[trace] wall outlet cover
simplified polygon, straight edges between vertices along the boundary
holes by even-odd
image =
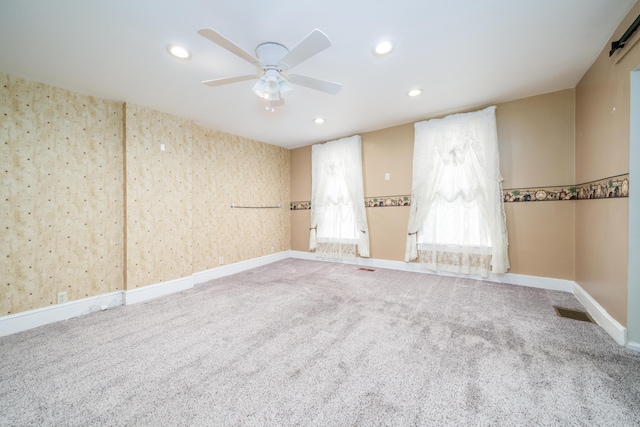
[[[60,304],[68,302],[68,296],[66,291],[62,291],[64,292],[59,292],[57,295],[57,303]]]

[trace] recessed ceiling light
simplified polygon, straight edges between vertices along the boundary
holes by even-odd
[[[381,56],[385,55],[389,53],[394,49],[394,45],[392,41],[385,40],[380,42],[376,44],[373,51],[375,56]]]
[[[187,59],[191,57],[191,56],[190,52],[186,49],[182,47],[174,45],[170,45],[167,47],[167,51],[173,56],[180,59]]]
[[[313,123],[319,124],[323,124],[325,121],[325,119],[321,117],[318,117],[313,120],[315,122]]]
[[[407,96],[411,97],[415,97],[421,95],[423,91],[421,90],[423,89],[413,89],[408,92],[407,91]]]

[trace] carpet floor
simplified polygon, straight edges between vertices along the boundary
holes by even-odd
[[[364,271],[352,265],[289,259],[203,284],[187,291],[132,306],[122,306],[0,338],[0,426],[245,426],[398,426],[433,425],[640,426],[640,355],[616,344],[599,325],[556,316],[553,305],[582,310],[578,301],[569,293],[417,273],[386,270]]]

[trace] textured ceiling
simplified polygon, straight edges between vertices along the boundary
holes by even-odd
[[[303,1],[299,0],[186,0],[182,1],[154,0],[6,0],[0,2],[0,71],[40,82],[107,99],[128,102],[191,119],[201,125],[277,145],[291,148],[423,119],[450,112],[574,87],[595,59],[635,0],[398,0],[392,1],[346,0]],[[294,73],[343,83],[343,91],[334,96],[295,85],[293,94],[274,113],[265,110],[265,102],[251,92],[251,80],[214,88],[201,85],[202,80],[254,73],[255,67],[197,34],[198,28],[213,28],[252,54],[262,42],[273,41],[292,48],[315,28],[321,29],[334,45],[293,69]],[[372,46],[382,38],[391,38],[397,46],[390,56],[377,59],[372,53]],[[181,44],[193,52],[190,60],[176,60],[166,53],[167,44]],[[422,96],[411,99],[404,94],[415,86],[425,90]],[[327,119],[323,125],[315,125],[312,120],[318,115]]]

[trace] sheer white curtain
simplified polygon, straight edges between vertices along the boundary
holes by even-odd
[[[364,201],[361,141],[360,135],[312,146],[312,186],[311,211],[310,249],[323,256],[333,258],[356,256],[356,251],[362,257],[369,257],[369,240]]]
[[[502,194],[495,112],[495,106],[477,112],[452,115],[444,118],[415,123],[412,196],[405,261],[410,261],[419,257],[421,264],[429,269],[487,276],[489,272],[504,273],[509,267],[508,250],[508,240]]]

